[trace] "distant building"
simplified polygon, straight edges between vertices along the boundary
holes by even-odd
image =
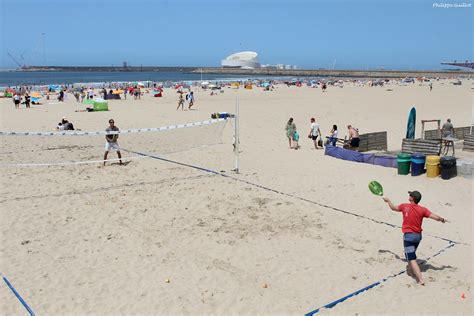
[[[221,62],[222,67],[227,68],[233,68],[252,69],[261,67],[260,63],[258,59],[258,53],[249,51],[243,51],[245,52],[240,52],[233,54],[229,56],[223,60]]]
[[[127,61],[123,61],[123,68],[128,68],[128,65]]]

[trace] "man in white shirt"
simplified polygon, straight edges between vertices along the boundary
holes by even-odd
[[[311,126],[310,131],[308,137],[312,139],[315,147],[315,149],[319,149],[317,139],[319,135],[321,138],[321,134],[319,126],[320,125],[315,122],[315,118],[311,118]]]

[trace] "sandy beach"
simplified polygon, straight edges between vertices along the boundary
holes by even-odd
[[[181,135],[172,131],[167,134],[120,135],[119,141],[122,146],[154,154],[182,164],[147,158],[133,160],[125,166],[93,164],[38,167],[5,166],[4,164],[75,160],[101,160],[103,155],[104,137],[60,137],[63,147],[45,151],[40,137],[17,138],[2,137],[0,160],[1,172],[0,269],[37,315],[302,315],[393,275],[398,275],[321,313],[331,315],[473,315],[472,269],[473,179],[459,176],[449,180],[397,175],[396,169],[345,161],[324,155],[324,150],[314,150],[308,137],[311,117],[315,117],[325,136],[336,123],[341,137],[347,134],[347,124],[357,126],[361,134],[387,130],[389,151],[400,150],[410,108],[417,108],[417,138],[421,131],[420,119],[451,119],[455,127],[472,125],[472,80],[465,79],[460,87],[447,80],[434,81],[432,91],[425,85],[414,84],[373,87],[345,84],[344,88],[330,87],[326,93],[314,88],[278,85],[271,91],[224,88],[224,92],[213,96],[201,89],[195,89],[195,110],[176,111],[178,96],[174,89],[165,89],[163,99],[147,94],[139,100],[109,100],[109,112],[75,112],[86,108],[69,95],[64,103],[42,99],[42,105],[15,111],[12,99],[0,98],[0,131],[52,131],[63,115],[84,131],[104,131],[111,117],[120,129],[156,127],[208,120],[213,112],[234,112],[235,98],[240,100],[240,174],[233,173],[232,122],[227,122],[222,129],[195,128]],[[405,273],[398,274],[405,269],[400,214],[390,211],[382,199],[371,194],[366,187],[372,179],[383,183],[385,194],[397,204],[408,202],[407,190],[418,190],[424,195],[421,204],[450,221],[445,224],[425,219],[423,240],[417,252],[419,259],[428,261],[422,265],[426,286],[421,286]],[[0,288],[0,309],[4,315],[24,315],[26,310],[3,282]],[[300,135],[301,150],[289,150],[284,128],[289,117],[294,119]],[[474,154],[456,148],[456,157],[474,160]],[[216,174],[190,167],[183,164],[214,170]],[[200,140],[213,146],[198,147]]]

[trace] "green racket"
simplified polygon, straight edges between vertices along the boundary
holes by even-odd
[[[371,181],[368,186],[370,191],[375,195],[382,196],[383,196],[383,188],[381,184],[379,182],[375,181]]]

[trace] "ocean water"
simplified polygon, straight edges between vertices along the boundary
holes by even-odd
[[[201,80],[201,74],[174,72],[0,72],[0,87],[23,85],[69,84],[76,83],[99,82],[118,82],[141,81],[154,81],[158,82],[171,81],[175,82],[186,81],[197,81]],[[267,76],[226,75],[224,74],[203,74],[202,79],[207,81],[222,80],[232,80],[259,79],[272,78]]]

